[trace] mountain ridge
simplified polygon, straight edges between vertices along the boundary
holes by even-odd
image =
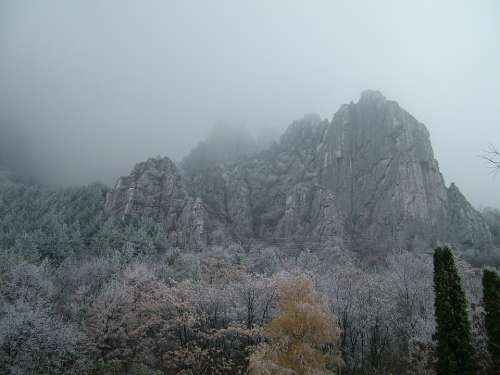
[[[441,242],[448,242],[458,246],[490,247],[492,240],[487,224],[454,185],[446,186],[433,152],[428,129],[395,102],[388,100],[379,91],[365,90],[358,101],[342,105],[330,121],[309,114],[290,125],[277,143],[255,155],[232,162],[219,163],[190,174],[183,173],[168,158],[151,174],[146,166],[154,164],[151,159],[133,169],[146,167],[140,176],[133,172],[131,176],[122,178],[108,197],[107,212],[125,216],[129,215],[123,201],[136,208],[131,215],[151,215],[150,210],[140,208],[143,200],[164,209],[182,203],[183,207],[175,216],[167,210],[161,218],[178,247],[203,249],[213,244],[251,240],[288,241],[298,240],[330,246],[351,247],[355,250],[372,252],[385,251],[395,248],[423,249]],[[164,188],[153,176],[158,175],[171,186],[177,180],[182,187],[180,197],[174,198],[163,193]],[[176,239],[189,237],[195,226],[196,238],[189,241]],[[137,190],[144,199],[134,198]]]

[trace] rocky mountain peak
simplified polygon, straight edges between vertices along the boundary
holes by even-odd
[[[494,241],[488,226],[481,214],[472,207],[455,183],[451,183],[447,191],[448,205],[448,212],[450,223],[450,229],[454,232],[450,235],[457,240],[462,245],[470,247],[478,246],[483,247],[490,245]]]
[[[451,182],[451,183],[448,189],[448,193],[454,195],[459,199],[465,199],[465,198],[455,183],[456,182]]]
[[[304,147],[311,146],[312,144],[317,142],[328,122],[322,121],[318,114],[312,113],[304,115],[302,119],[295,121],[289,126],[281,137],[281,144],[291,146]]]
[[[106,209],[108,213],[119,216],[123,220],[130,218],[151,218],[163,224],[174,246],[195,249],[201,249],[206,247],[208,234],[206,228],[207,214],[203,203],[189,194],[179,171],[173,162],[168,158],[152,158],[136,165],[129,176],[121,177],[116,184],[114,189],[108,195],[106,202]]]
[[[146,161],[139,163],[134,167],[130,175],[119,178],[113,190],[108,197],[106,207],[108,211],[112,211],[121,214],[124,218],[129,215],[141,215],[150,216],[156,219],[162,219],[163,214],[170,211],[174,206],[182,206],[187,196],[185,189],[182,183],[180,174],[175,165],[169,158],[151,158]]]
[[[155,176],[159,177],[169,175],[173,176],[178,174],[177,168],[171,159],[167,157],[159,157],[147,159],[147,161],[136,164],[132,171],[131,175],[137,177],[135,178],[140,178],[145,175]]]
[[[379,91],[375,90],[365,90],[361,93],[360,98],[358,103],[361,105],[374,105],[372,104],[379,105],[385,103],[387,100],[385,96]]]
[[[122,215],[151,216],[163,223],[178,246],[202,248],[214,243],[215,239],[226,241],[258,240],[276,243],[298,241],[302,244],[320,243],[349,248],[356,251],[386,251],[394,248],[425,249],[439,242],[448,242],[462,246],[488,247],[491,243],[491,235],[484,219],[467,201],[454,184],[447,188],[434,155],[426,127],[393,101],[387,100],[380,92],[369,90],[362,93],[359,102],[343,105],[330,121],[322,120],[316,115],[307,115],[291,124],[281,138],[280,143],[266,151],[241,160],[198,169],[184,177],[169,159],[152,159],[137,165],[129,176],[121,178],[108,198],[107,211]]]

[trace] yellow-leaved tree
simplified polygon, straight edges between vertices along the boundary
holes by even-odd
[[[253,375],[315,375],[334,374],[339,373],[341,361],[338,351],[338,344],[339,330],[336,318],[333,314],[325,310],[318,299],[311,280],[302,275],[282,279],[279,283],[279,303],[280,311],[277,317],[267,324],[264,329],[265,335],[268,339],[268,343],[261,345],[252,355],[250,359],[249,372]]]

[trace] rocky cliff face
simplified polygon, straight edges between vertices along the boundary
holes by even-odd
[[[320,185],[320,176],[316,167],[317,155],[316,149],[327,123],[314,116],[308,116],[293,124],[283,136],[280,143],[260,155],[238,163],[221,165],[203,172],[189,181],[193,192],[210,205],[237,238],[255,238],[273,241],[286,241],[290,239],[308,238],[316,240],[323,240],[335,238],[342,239],[344,226],[344,218],[336,206],[336,193],[328,187]]]
[[[216,222],[209,222],[209,216],[203,202],[198,198],[193,197],[188,194],[183,180],[177,168],[169,158],[148,160],[136,165],[130,175],[119,179],[112,191],[108,194],[105,207],[108,212],[114,215],[120,216],[122,220],[132,218],[149,217],[163,224],[174,246],[199,250],[206,248],[210,237],[218,230]]]
[[[130,176],[122,178],[108,198],[108,210],[119,215],[147,215],[163,221],[180,246],[204,248],[218,238],[237,240],[252,239],[277,242],[294,239],[350,246],[353,250],[382,251],[397,247],[424,249],[438,242],[449,242],[459,245],[486,247],[492,242],[487,225],[454,185],[446,187],[434,157],[427,129],[397,104],[375,91],[365,91],[358,102],[342,106],[330,122],[310,114],[291,125],[278,143],[256,156],[230,163],[219,164],[184,178],[169,159],[153,160],[138,165]]]
[[[493,237],[488,225],[482,215],[472,207],[472,206],[453,182],[447,190],[448,202],[447,210],[449,217],[450,238],[463,245],[472,247],[476,246],[483,247],[490,245],[493,241]]]
[[[478,246],[487,245],[490,241],[489,232],[485,222],[465,199],[459,199],[447,189],[434,156],[427,129],[393,101],[389,101],[377,91],[365,91],[358,102],[343,106],[336,114],[324,133],[318,149],[324,161],[321,172],[322,183],[337,192],[340,208],[349,218],[348,224],[353,240],[367,239],[370,247],[383,249],[389,247],[422,248],[437,241],[444,241],[462,244],[464,238],[473,238],[472,243]],[[466,212],[464,215],[456,214],[457,207]],[[468,234],[460,234],[463,228],[467,228]]]
[[[337,192],[342,209],[349,217],[348,227],[354,241],[366,238],[370,247],[416,247],[434,240],[446,238],[446,188],[434,157],[427,129],[400,107],[396,102],[388,101],[378,92],[368,91],[363,93],[358,103],[343,106],[337,113],[325,131],[318,148],[323,160],[321,168],[322,183]]]

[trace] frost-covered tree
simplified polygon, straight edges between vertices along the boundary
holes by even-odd
[[[25,254],[27,259],[34,261],[45,258],[55,261],[60,262],[72,254],[90,253],[95,247],[94,238],[101,229],[104,219],[104,205],[106,188],[98,184],[85,187],[64,189],[52,191],[34,186],[15,185],[7,188],[0,189],[0,248],[13,250],[21,254]]]
[[[261,326],[268,321],[276,306],[277,294],[277,290],[275,280],[260,275],[244,273],[241,278],[240,281],[234,284],[234,291],[238,305],[243,308],[240,312],[246,324],[246,329],[252,329],[256,326]]]
[[[337,315],[341,330],[340,343],[343,359],[346,364],[344,373],[382,373],[407,371],[411,353],[416,358],[415,350],[426,349],[425,355],[431,359],[432,335],[435,329],[432,282],[432,259],[429,255],[417,254],[400,250],[389,254],[375,269],[361,268],[359,262],[352,260],[332,265],[326,270],[313,272],[317,279],[318,290],[328,299],[330,310]]]
[[[47,308],[31,305],[25,302],[18,302],[6,307],[0,321],[0,373],[11,370],[11,374],[21,375],[28,374],[52,375],[65,374],[86,374],[89,362],[86,337],[73,324],[64,322],[58,318]]]
[[[336,343],[344,361],[343,374],[432,373],[429,367],[435,360],[435,345],[431,336],[435,330],[432,281],[432,256],[399,251],[366,259],[333,243],[303,244],[289,248],[283,244],[248,243],[234,244],[221,243],[202,252],[192,252],[172,247],[164,225],[149,218],[123,220],[106,216],[104,209],[106,188],[100,185],[51,191],[37,187],[12,184],[0,188],[0,337],[5,338],[2,361],[10,365],[20,362],[19,372],[32,372],[31,352],[25,358],[16,347],[17,337],[33,344],[41,354],[37,361],[50,364],[53,358],[60,358],[67,371],[79,371],[83,364],[89,374],[106,375],[126,370],[131,373],[152,372],[196,374],[238,374],[247,372],[250,352],[261,344],[267,323],[281,316],[278,304],[278,282],[283,274],[305,274],[314,286],[314,306],[320,306],[323,313],[336,316],[340,328]],[[487,345],[479,270],[459,260],[457,264],[470,305],[475,360],[483,366]],[[72,332],[77,341],[71,341],[65,333],[59,338],[62,348],[54,344],[57,331],[52,332],[46,327],[61,327],[60,332]],[[280,340],[276,334],[267,338],[269,347]],[[491,223],[497,222],[496,214],[491,216]],[[54,374],[62,370],[54,364]],[[20,311],[18,320],[11,312]],[[319,345],[325,352],[328,345]]]
[[[119,278],[112,280],[103,288],[90,307],[88,314],[83,324],[86,334],[95,346],[96,356],[102,363],[112,363],[119,371],[128,371],[135,363],[143,363],[152,367],[157,366],[163,352],[169,350],[175,342],[176,328],[176,321],[180,304],[173,290],[159,280],[144,265],[134,265],[123,271]]]

